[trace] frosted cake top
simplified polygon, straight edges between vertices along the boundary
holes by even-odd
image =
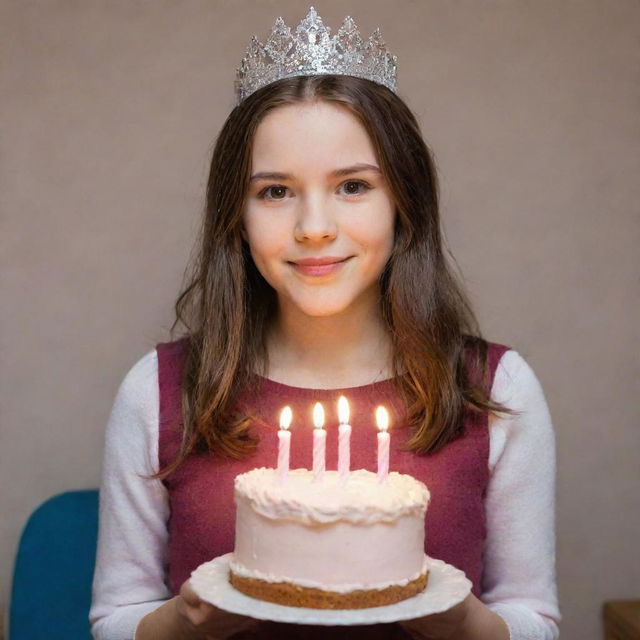
[[[291,469],[286,479],[281,483],[275,469],[262,467],[239,475],[235,479],[235,499],[247,499],[255,511],[269,519],[289,519],[309,523],[326,523],[344,520],[352,523],[369,524],[380,522],[392,522],[405,515],[424,515],[430,496],[428,489],[423,483],[409,475],[392,472],[381,483],[375,473],[363,469],[350,471],[347,483],[342,485],[337,471],[325,471],[323,479],[315,483],[313,471],[305,469]]]

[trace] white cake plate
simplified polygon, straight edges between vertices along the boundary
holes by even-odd
[[[343,609],[339,610],[317,609],[286,606],[258,600],[248,596],[235,589],[229,581],[229,564],[233,553],[228,553],[200,566],[192,573],[190,581],[194,590],[201,599],[229,612],[249,616],[256,619],[288,623],[334,626],[343,625],[361,625],[392,622],[411,619],[445,611],[459,603],[468,595],[471,589],[471,583],[462,571],[440,560],[428,558],[429,575],[426,589],[418,595],[394,604],[363,609]]]

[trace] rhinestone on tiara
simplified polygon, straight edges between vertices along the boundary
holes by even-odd
[[[329,36],[330,30],[312,6],[307,15],[296,28],[294,36],[281,17],[276,20],[267,41],[263,44],[253,35],[247,52],[236,72],[235,90],[238,104],[258,89],[280,79],[293,76],[331,74],[355,76],[367,79],[383,85],[395,92],[397,63],[397,57],[389,54],[378,27],[367,41],[363,40],[352,17],[347,16],[334,37]]]

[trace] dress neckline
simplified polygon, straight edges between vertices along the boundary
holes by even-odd
[[[323,388],[316,388],[295,386],[273,380],[269,378],[256,374],[254,374],[262,387],[268,391],[281,392],[291,395],[301,396],[310,394],[319,395],[335,395],[339,393],[344,393],[350,395],[368,394],[374,390],[380,390],[387,389],[393,385],[395,377],[388,378],[363,385],[347,387]]]

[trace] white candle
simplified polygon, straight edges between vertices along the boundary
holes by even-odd
[[[349,475],[350,467],[350,446],[351,426],[348,424],[349,420],[349,404],[345,397],[341,396],[338,401],[339,429],[338,467],[340,483],[346,483]]]
[[[314,427],[313,440],[313,463],[314,481],[318,482],[322,480],[325,471],[326,459],[326,432],[323,427],[324,423],[324,409],[319,402],[314,405],[313,416]]]
[[[389,417],[385,407],[378,407],[376,410],[376,420],[379,431],[377,436],[378,440],[377,462],[378,466],[378,477],[380,481],[384,481],[388,474],[389,466],[390,435],[388,432]]]
[[[286,479],[289,470],[290,448],[291,433],[289,429],[292,419],[292,412],[290,407],[286,406],[281,412],[280,419],[280,428],[278,433],[279,445],[278,451],[277,472],[278,479],[282,482]]]

